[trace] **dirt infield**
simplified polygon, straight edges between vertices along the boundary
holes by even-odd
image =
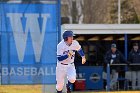
[[[42,85],[0,85],[0,93],[42,93]],[[71,92],[74,93],[140,93],[140,91],[123,91],[109,92],[104,92],[106,91],[102,92],[94,92],[96,91],[91,92],[87,92],[83,91],[84,92]]]

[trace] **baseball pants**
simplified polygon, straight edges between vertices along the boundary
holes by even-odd
[[[137,87],[138,85],[137,89],[140,89],[140,71],[134,71],[130,72],[132,73],[131,77],[132,75],[132,89],[136,89],[136,80],[137,82]]]
[[[68,81],[72,83],[74,83],[76,79],[76,71],[74,63],[71,63],[66,65],[59,63],[57,63],[56,72],[56,82],[57,80],[56,88],[58,91],[62,91],[63,89],[64,83],[65,85],[64,80],[67,75],[67,77]]]

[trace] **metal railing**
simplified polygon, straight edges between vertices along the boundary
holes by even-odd
[[[110,67],[113,66],[127,66],[128,68],[128,64],[123,64],[125,63],[121,64],[109,64],[108,62],[107,66],[106,70],[107,68],[107,83],[106,90],[109,91],[110,91],[110,79],[111,81],[110,76]],[[140,64],[138,63],[132,63],[134,64],[129,64],[129,66],[140,66]],[[125,77],[124,78],[125,80]],[[125,86],[124,85],[124,87],[125,87]]]

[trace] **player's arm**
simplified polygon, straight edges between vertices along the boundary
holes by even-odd
[[[127,63],[127,61],[124,56],[121,52],[119,52],[120,56],[120,62]]]
[[[104,61],[106,64],[110,63],[111,59],[111,57],[108,51],[105,55],[104,60]]]
[[[86,61],[85,55],[81,47],[77,52],[79,53],[82,58],[82,63],[83,65]]]
[[[68,58],[68,55],[57,55],[57,59],[60,61],[62,61]]]
[[[72,55],[71,53],[65,54],[62,53],[64,52],[62,47],[58,46],[57,47],[57,57],[58,61],[62,61],[68,58],[69,57],[73,56]]]
[[[76,41],[77,45],[76,43],[76,49],[78,53],[79,53],[82,58],[82,63],[83,65],[86,61],[85,55],[83,50],[82,49],[80,44]]]
[[[128,59],[128,64],[131,63],[132,63],[133,57],[132,53],[133,55],[132,50],[129,54]]]
[[[60,61],[62,61],[66,59],[67,59],[67,58],[72,56],[73,55],[69,52],[68,54],[62,55],[57,55],[57,59]]]

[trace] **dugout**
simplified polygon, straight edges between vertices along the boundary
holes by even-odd
[[[109,50],[112,43],[116,43],[117,44],[117,48],[122,52],[126,59],[128,58],[128,54],[132,48],[132,46],[133,42],[137,42],[140,43],[140,25],[138,24],[63,24],[61,34],[66,30],[72,30],[76,36],[74,38],[79,41],[80,45],[81,44],[86,56],[87,61],[85,65],[84,66],[91,66],[100,67],[104,65],[104,56],[106,52],[107,51]],[[81,63],[81,59],[79,55],[76,52],[75,63],[76,67],[81,66],[83,66]],[[100,89],[102,89],[96,86],[96,88],[95,87],[91,89]],[[91,85],[86,85],[89,86],[93,86],[94,84],[90,82]],[[99,76],[101,77],[102,75],[100,74]],[[86,67],[88,68],[90,67]],[[97,70],[96,72],[98,72]],[[105,89],[105,86],[104,87]]]
[[[63,24],[61,33],[62,33],[66,30],[72,30],[76,36],[75,37],[76,40],[78,40],[84,50],[87,60],[86,66],[96,66],[103,65],[103,57],[106,51],[110,49],[110,45],[113,43],[115,43],[117,44],[117,48],[123,53],[126,59],[127,59],[128,54],[129,52],[132,48],[132,44],[133,42],[137,42],[140,43],[140,25],[138,24]],[[76,57],[75,62],[78,66],[82,64],[80,62],[79,64],[80,57]]]

